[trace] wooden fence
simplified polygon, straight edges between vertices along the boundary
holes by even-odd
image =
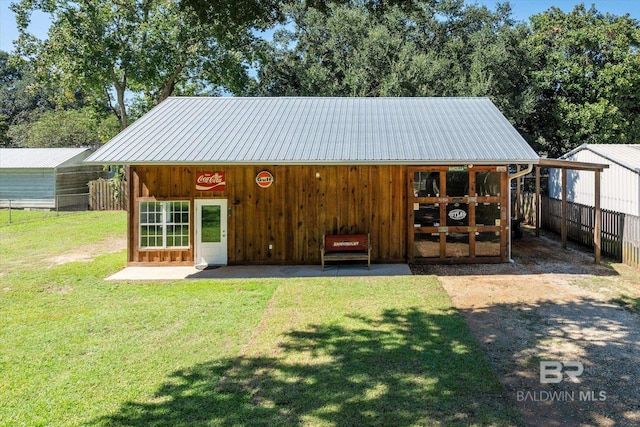
[[[89,182],[89,209],[101,211],[106,210],[126,210],[128,197],[126,182],[122,181],[115,185],[111,180],[101,179]]]
[[[640,217],[601,209],[602,214],[601,229],[601,246],[602,254],[629,265],[640,268]],[[594,221],[595,211],[594,207],[568,202],[567,207],[567,237],[576,242],[592,248],[594,244]],[[548,196],[541,196],[541,222],[540,227],[561,234],[561,225],[562,219],[561,214],[562,204],[561,200],[549,198]],[[523,206],[527,207],[523,215],[531,223],[535,223],[535,198],[534,194],[523,194]]]
[[[623,234],[622,253],[622,262],[640,269],[640,217],[628,215],[625,218],[625,225]]]

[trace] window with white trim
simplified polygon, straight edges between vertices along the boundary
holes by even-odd
[[[185,248],[189,247],[189,201],[178,201],[152,202],[139,202],[139,246],[141,249],[156,248]]]

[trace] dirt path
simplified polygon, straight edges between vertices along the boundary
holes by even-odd
[[[436,274],[485,351],[506,388],[508,395],[523,414],[526,422],[532,426],[640,426],[640,316],[611,301],[623,296],[637,302],[640,298],[640,273],[631,269],[621,271],[608,266],[594,266],[592,255],[575,249],[563,250],[558,243],[547,238],[537,238],[526,233],[523,239],[514,242],[513,255],[515,264],[466,266],[428,266],[422,272]],[[566,372],[579,369],[579,365],[567,366],[561,383],[541,383],[541,361],[550,362],[580,362],[584,369],[577,382],[570,381]],[[546,379],[553,380],[554,375],[549,372]]]
[[[62,253],[53,257],[48,258],[43,261],[50,267],[52,266],[64,264],[70,262],[90,262],[98,255],[116,252],[126,249],[126,238],[118,238],[114,239],[110,238],[96,243],[76,247],[71,251]]]

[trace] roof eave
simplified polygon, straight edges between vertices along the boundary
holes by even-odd
[[[245,166],[268,165],[289,165],[293,166],[298,165],[302,166],[345,165],[406,165],[410,166],[433,165],[482,165],[529,164],[538,164],[540,159],[515,159],[487,160],[467,159],[449,160],[445,159],[433,160],[354,160],[348,161],[342,160],[338,161],[332,160],[313,160],[303,161],[299,160],[293,161],[284,160],[278,161],[269,160],[259,161],[218,161],[214,160],[206,161],[129,161],[120,160],[86,161],[85,163],[108,165],[111,164],[121,164],[135,166],[143,165],[152,166],[200,165],[214,165]]]

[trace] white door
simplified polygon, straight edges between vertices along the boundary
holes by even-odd
[[[195,200],[195,253],[196,257],[195,262],[196,266],[221,265],[227,265],[227,199],[208,199],[206,200]]]

